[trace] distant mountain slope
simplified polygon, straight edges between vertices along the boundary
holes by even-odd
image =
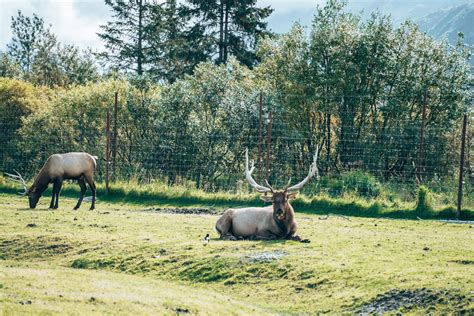
[[[430,35],[436,38],[447,38],[451,43],[455,44],[459,32],[464,32],[464,40],[466,44],[474,46],[474,3],[469,3],[442,10],[432,13],[417,21],[421,29],[425,31]]]

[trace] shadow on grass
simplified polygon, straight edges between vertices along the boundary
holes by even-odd
[[[127,190],[125,184],[118,187],[111,187],[107,196],[103,185],[98,185],[97,198],[102,202],[117,203],[123,203],[148,206],[165,205],[175,207],[187,207],[226,208],[248,206],[262,206],[262,202],[258,195],[241,195],[226,193],[207,193],[189,190],[175,190],[167,188],[161,190],[153,189],[147,190],[146,186],[140,190],[132,188]],[[411,208],[400,208],[384,206],[379,201],[349,201],[341,198],[337,199],[316,196],[312,198],[298,198],[291,203],[297,213],[316,214],[323,215],[330,214],[360,217],[406,219],[456,219],[456,209],[452,206],[436,210]],[[60,196],[79,198],[79,185],[65,185]],[[16,195],[18,191],[16,187],[0,183],[0,193]],[[474,210],[468,209],[462,209],[461,220],[474,220]],[[43,194],[43,198],[49,198],[51,194],[50,188]],[[90,190],[85,194],[90,196]]]

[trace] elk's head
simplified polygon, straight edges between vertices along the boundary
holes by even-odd
[[[33,185],[28,189],[26,183],[26,182],[23,178],[18,172],[14,170],[15,174],[12,174],[6,173],[10,180],[21,184],[24,190],[23,192],[19,192],[19,194],[23,196],[27,196],[29,200],[29,205],[31,209],[35,208],[41,196],[41,193],[37,192],[36,187],[37,186]]]
[[[295,185],[291,186],[290,187],[291,177],[287,185],[283,190],[275,190],[265,179],[265,186],[260,185],[253,179],[252,174],[255,168],[253,161],[249,170],[248,150],[246,150],[246,170],[245,172],[246,178],[250,185],[258,192],[266,194],[261,197],[263,201],[272,203],[273,207],[273,217],[278,220],[284,220],[291,209],[289,205],[290,200],[296,197],[298,191],[315,175],[319,178],[317,166],[318,151],[319,147],[317,147],[316,152],[313,158],[313,162],[309,169],[308,175],[302,181]]]
[[[38,192],[36,186],[33,185],[27,190],[26,195],[28,196],[30,208],[33,209],[35,208],[41,196],[41,193]]]

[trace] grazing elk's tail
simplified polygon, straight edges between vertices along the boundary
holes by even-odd
[[[92,155],[92,157],[94,161],[94,165],[95,165],[94,169],[96,169],[97,165],[98,156],[96,156]]]

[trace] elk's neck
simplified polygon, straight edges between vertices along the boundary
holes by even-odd
[[[47,188],[50,181],[49,175],[44,171],[44,167],[43,169],[41,169],[37,176],[36,176],[33,184],[36,188],[37,192],[43,193]]]
[[[294,220],[294,211],[292,207],[288,202],[285,206],[285,218],[281,220],[277,219],[279,218],[274,217],[274,220],[279,229],[281,234],[286,236],[289,232],[290,231],[290,227]]]

